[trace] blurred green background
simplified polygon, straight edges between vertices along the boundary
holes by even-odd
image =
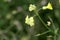
[[[48,30],[44,27],[44,26],[39,20],[37,16],[34,18],[35,22],[35,26],[31,28],[29,25],[25,24],[25,18],[27,15],[32,16],[35,14],[33,12],[29,12],[29,10],[28,9],[30,4],[34,4],[37,5],[38,8],[42,8],[40,7],[47,5],[48,2],[51,2],[53,7],[53,10],[41,10],[40,9],[39,14],[45,23],[47,23],[47,21],[50,21],[48,17],[49,15],[51,17],[54,23],[54,25],[60,29],[60,0],[0,0],[0,40],[53,40],[53,35],[54,34],[50,32],[44,35],[40,36],[34,36],[34,35],[42,33]],[[60,40],[60,30],[59,29],[58,34],[59,36],[57,36],[57,40]],[[52,29],[52,26],[48,27]],[[52,36],[52,37],[48,37],[51,36]]]

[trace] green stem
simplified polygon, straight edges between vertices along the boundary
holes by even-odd
[[[43,35],[49,32],[50,32],[50,30],[45,32],[44,32],[39,35]]]
[[[56,26],[54,24],[52,19],[51,18],[50,16],[49,18],[52,23],[53,28],[54,32],[54,40],[57,40],[56,36],[57,36],[58,29],[56,29]],[[57,32],[56,33],[56,31],[57,31]]]
[[[54,32],[56,28],[54,24],[52,19],[50,19],[52,18],[48,16],[50,20],[52,23],[52,25],[54,30]]]
[[[54,34],[54,40],[56,40],[56,34]]]
[[[38,34],[34,36],[40,36],[45,34],[51,31],[49,30],[47,31],[42,33],[38,35]]]
[[[51,29],[47,27],[47,26],[41,18],[37,11],[34,11],[38,17],[41,22],[43,23],[46,28],[50,30]]]

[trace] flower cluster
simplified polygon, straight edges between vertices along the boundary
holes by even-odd
[[[29,17],[28,14],[25,19],[25,23],[31,26],[34,26],[34,21],[33,17]],[[50,9],[48,10],[53,10],[53,8],[50,2],[46,5],[48,6],[43,6],[42,8],[43,10]],[[29,11],[33,11],[36,10],[37,7],[35,5],[31,4],[29,6]],[[47,24],[48,26],[52,23],[48,22],[46,22],[49,24]]]

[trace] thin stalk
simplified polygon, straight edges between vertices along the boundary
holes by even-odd
[[[50,30],[45,32],[44,32],[39,35],[43,35],[49,32],[50,32]]]
[[[39,19],[47,29],[51,30],[51,29],[47,27],[47,26],[41,18],[39,14],[37,14],[39,13],[35,11],[35,13],[38,17]]]
[[[49,16],[50,21],[52,22],[54,33],[54,40],[58,40],[56,39],[57,33],[54,31],[56,31],[56,27],[53,22],[53,21]],[[58,30],[57,29],[57,31],[58,31]]]
[[[36,36],[40,36],[48,33],[49,32],[51,31],[49,30],[40,34],[34,35]]]
[[[56,28],[54,24],[52,19],[50,19],[52,18],[48,16],[50,20],[52,23],[54,31],[55,31]]]
[[[56,40],[56,34],[54,34],[54,40]]]

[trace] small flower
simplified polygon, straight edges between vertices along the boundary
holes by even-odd
[[[25,23],[31,26],[34,26],[34,21],[33,17],[30,17],[29,19],[28,14],[25,19]]]
[[[46,10],[45,9],[53,10],[51,3],[49,2],[47,6],[43,6],[42,9]]]
[[[36,6],[32,4],[30,4],[29,9],[29,11],[32,11],[36,9]]]
[[[48,20],[47,25],[50,26],[51,24],[50,20],[49,22]]]

